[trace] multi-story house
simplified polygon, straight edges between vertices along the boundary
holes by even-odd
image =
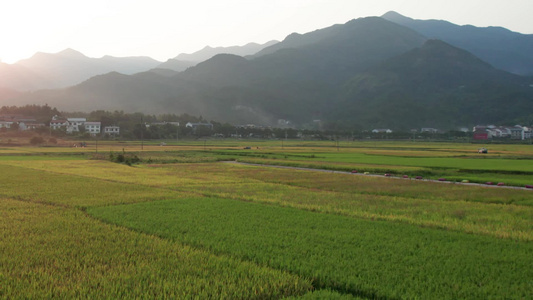
[[[120,127],[118,126],[105,126],[104,129],[104,134],[112,136],[118,136],[120,133]]]
[[[81,126],[83,126],[86,121],[86,118],[67,118],[67,133],[70,133],[79,132],[80,125]]]
[[[101,122],[85,122],[83,125],[85,129],[85,132],[89,133],[91,136],[95,136],[101,133]]]

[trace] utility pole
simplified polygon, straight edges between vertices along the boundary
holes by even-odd
[[[143,150],[143,128],[144,126],[143,122],[143,118],[141,115],[141,128],[140,126],[141,132],[141,150]]]

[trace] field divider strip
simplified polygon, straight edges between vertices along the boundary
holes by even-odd
[[[529,189],[524,187],[510,186],[506,186],[490,185],[478,183],[467,183],[451,181],[442,181],[430,179],[423,179],[405,178],[394,176],[388,176],[376,174],[372,174],[354,173],[346,171],[331,170],[323,169],[300,167],[278,165],[268,164],[262,164],[250,163],[235,161],[220,161],[221,163],[245,165],[261,167],[266,167],[288,169],[306,171],[311,171],[329,173],[371,177],[380,178],[387,178],[401,180],[407,180],[423,182],[428,182],[444,184],[450,184],[481,187],[488,188],[502,188],[509,189],[522,190],[533,191],[533,189]]]
[[[48,201],[37,200],[30,198],[24,198],[19,196],[15,196],[3,194],[0,194],[0,198],[9,199],[16,201],[41,205],[55,207],[59,207],[69,209],[76,209],[83,210],[83,208],[79,208],[77,207],[71,206],[61,203],[50,202]]]

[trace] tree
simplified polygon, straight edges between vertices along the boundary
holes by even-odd
[[[195,132],[198,137],[203,137],[212,135],[212,131],[211,127],[207,126],[199,126],[196,128],[196,132]]]
[[[51,131],[52,135],[58,137],[63,137],[67,135],[66,128],[67,127],[60,127]]]
[[[19,129],[19,124],[14,122],[10,125],[10,130],[13,131],[18,131]]]
[[[44,143],[45,142],[43,138],[38,136],[36,136],[30,139],[30,144],[33,145],[39,145]]]

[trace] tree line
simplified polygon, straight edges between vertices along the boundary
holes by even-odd
[[[37,130],[41,133],[49,133],[49,124],[53,117],[66,118],[72,117],[85,118],[89,121],[101,122],[102,129],[106,126],[120,126],[120,139],[169,139],[215,137],[225,138],[229,137],[240,138],[261,138],[292,139],[301,137],[321,140],[358,139],[435,139],[450,138],[469,139],[472,134],[461,132],[451,132],[435,134],[403,132],[397,131],[388,134],[382,133],[378,134],[366,131],[356,130],[343,130],[334,126],[327,126],[322,130],[262,127],[246,126],[237,126],[227,123],[223,123],[212,120],[208,120],[201,116],[194,116],[186,113],[180,114],[171,114],[151,115],[138,112],[132,113],[117,110],[113,111],[98,110],[90,112],[63,112],[46,105],[4,106],[0,108],[0,115],[20,115],[34,118],[39,122],[45,123],[46,127]],[[186,126],[187,122],[196,123],[211,123],[212,127],[199,127],[195,129]],[[66,130],[50,131],[55,136],[66,136]],[[89,138],[89,134],[82,129],[77,135],[77,137]],[[181,124],[176,127],[175,122]]]

